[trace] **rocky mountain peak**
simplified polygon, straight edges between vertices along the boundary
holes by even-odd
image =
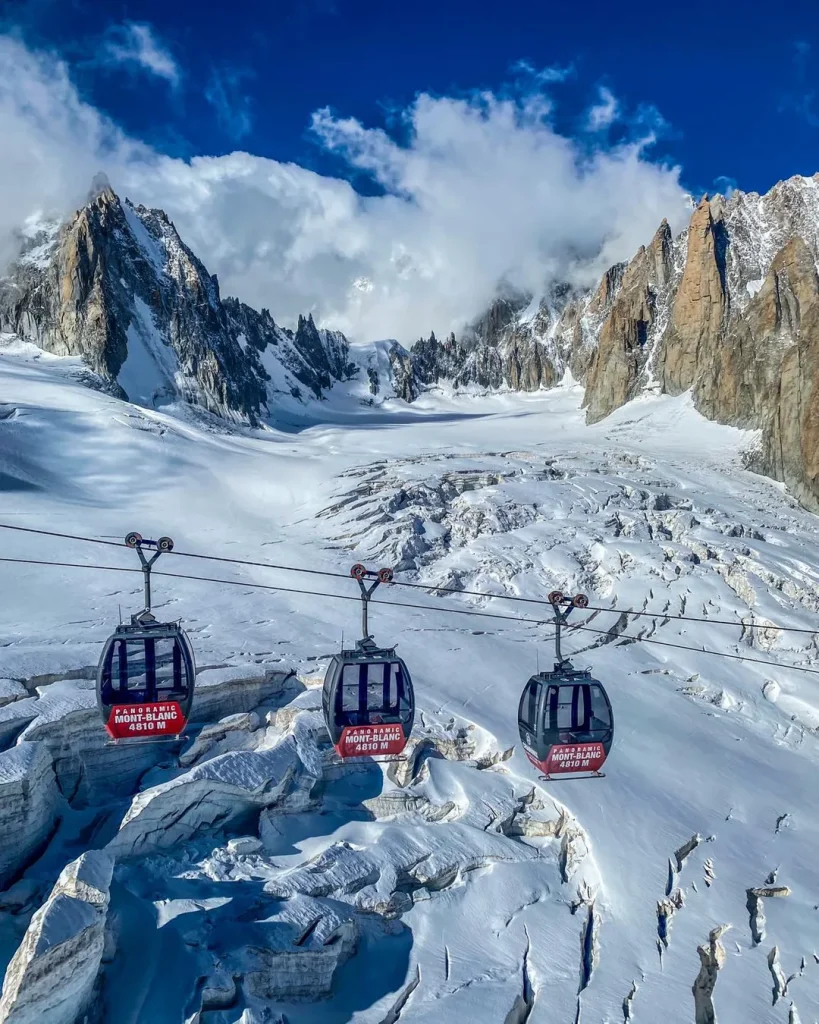
[[[695,380],[702,347],[714,345],[722,328],[727,302],[725,279],[725,237],[722,219],[718,210],[715,218],[709,201],[704,197],[693,214],[689,224],[685,266],[672,311],[670,328],[664,340],[660,370],[664,389],[672,394],[678,394],[692,386]]]
[[[473,325],[442,343],[434,334],[417,342],[409,352],[396,345],[391,357],[396,393],[411,402],[422,389],[442,384],[457,388],[532,390],[553,385],[568,370],[585,385],[584,403],[589,423],[602,419],[644,390],[676,395],[691,389],[700,412],[716,420],[761,430],[762,445],[754,465],[788,483],[804,502],[819,506],[819,423],[813,389],[819,386],[819,367],[814,371],[813,337],[819,260],[819,176],[782,180],[764,195],[733,190],[728,196],[706,194],[692,202],[689,226],[675,238],[665,218],[650,241],[628,261],[609,267],[596,287],[585,292],[557,288],[537,304],[518,296],[496,299]]]
[[[672,239],[667,225],[661,225],[648,250],[638,252],[625,271],[608,272],[588,308],[607,308],[585,380],[587,417],[590,421],[599,420],[646,388],[676,395],[691,388],[697,408],[712,419],[761,430],[761,445],[754,466],[784,481],[808,504],[819,505],[819,479],[813,453],[819,440],[819,428],[814,423],[814,389],[819,383],[819,358],[813,343],[819,281],[816,268],[819,257],[819,177],[798,176],[779,183],[765,195],[735,191],[729,196],[702,197],[693,210],[688,227],[677,239]]]
[[[182,399],[225,418],[256,425],[282,394],[301,397],[300,384],[306,384],[317,397],[350,371],[346,338],[336,332],[319,331],[311,317],[299,323],[298,339],[277,327],[266,310],[262,315],[241,303],[221,299],[218,281],[189,249],[164,211],[121,201],[103,176],[96,176],[87,204],[57,231],[40,233],[25,249],[0,284],[0,330],[11,331],[58,355],[80,356],[104,386],[137,403],[153,406]]]
[[[819,428],[814,390],[819,380],[819,360],[812,339],[819,334],[819,175],[790,177],[763,195],[738,190],[693,201],[688,227],[675,238],[666,219],[631,259],[608,268],[594,289],[552,286],[539,298],[510,291],[496,296],[474,322],[444,338],[432,332],[409,349],[387,342],[363,359],[373,396],[386,373],[397,396],[411,402],[427,387],[531,391],[552,386],[568,372],[584,384],[587,420],[598,421],[643,391],[677,394],[691,389],[698,408],[708,417],[761,431],[755,466],[787,482],[802,500],[819,506]],[[104,177],[96,177],[87,204],[65,223],[27,227],[18,259],[0,283],[0,330],[11,331],[56,354],[81,356],[100,385],[141,404],[157,405],[182,399],[221,416],[252,424],[267,416],[284,396],[301,401],[322,398],[330,387],[359,373],[344,335],[318,327],[311,312],[299,317],[293,330],[279,326],[269,312],[221,295],[218,280],[186,245],[165,212],[120,200]]]

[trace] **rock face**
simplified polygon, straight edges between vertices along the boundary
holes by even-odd
[[[66,225],[50,224],[30,238],[7,277],[0,280],[0,330],[10,331],[54,354],[80,356],[102,384],[120,396],[151,408],[180,398],[222,417],[256,424],[281,393],[301,397],[300,383],[317,395],[351,372],[346,341],[339,333],[318,330],[311,320],[300,319],[296,333],[279,328],[266,310],[259,313],[236,300],[221,300],[218,282],[188,248],[165,213],[121,201],[106,183],[99,185],[88,202]]]
[[[736,191],[728,197],[703,198],[693,211],[688,228],[675,238],[666,221],[631,261],[610,267],[594,290],[583,291],[556,284],[539,301],[515,293],[495,298],[484,315],[455,336],[421,338],[410,350],[396,343],[378,343],[352,361],[347,339],[301,316],[294,331],[279,327],[266,309],[259,312],[236,299],[221,299],[218,283],[184,243],[165,213],[120,201],[105,181],[98,183],[87,205],[66,225],[46,224],[28,238],[8,277],[0,279],[0,331],[11,331],[53,353],[83,357],[93,384],[148,407],[182,399],[225,418],[254,425],[273,414],[283,398],[304,402],[322,398],[335,383],[366,374],[370,396],[390,394],[412,403],[427,388],[533,391],[554,386],[568,373],[585,384],[587,422],[597,422],[642,392],[678,394],[691,390],[698,409],[709,418],[761,432],[752,467],[784,481],[805,504],[819,508],[818,416],[813,400],[818,358],[814,345],[819,251],[819,175],[787,179],[764,196]]]
[[[661,373],[664,388],[670,393],[682,393],[694,384],[702,358],[716,347],[723,329],[726,310],[725,277],[725,228],[717,210],[713,211],[706,197],[700,203],[692,216],[688,231],[686,263],[671,311],[671,321],[662,343]]]
[[[773,350],[781,347],[781,363],[777,374],[774,358],[767,361],[768,376],[771,380],[772,392],[765,390],[764,384],[756,391],[757,403],[764,426],[764,445],[758,468],[789,485],[803,502],[814,507],[819,503],[819,311],[817,305],[819,286],[813,256],[799,239],[794,239],[777,257],[759,296],[762,313]]]
[[[595,290],[580,294],[558,287],[538,306],[517,298],[498,300],[459,337],[421,339],[408,351],[395,344],[389,353],[395,394],[409,402],[432,385],[530,391],[555,385],[567,370],[585,385],[584,405],[589,423],[599,421],[643,391],[678,395],[691,389],[697,408],[710,419],[762,432],[751,467],[785,482],[805,505],[819,507],[818,413],[813,398],[818,379],[815,328],[819,250],[819,177],[782,181],[765,195],[735,191],[728,197],[703,198],[693,211],[688,228],[675,238],[664,220],[648,247],[641,247],[632,260],[609,269]]]
[[[575,307],[569,289],[556,289],[531,313],[527,299],[499,299],[492,303],[486,314],[468,328],[459,341],[453,333],[442,342],[433,334],[416,342],[409,353],[399,345],[393,347],[391,358],[396,395],[412,402],[424,388],[444,382],[457,389],[474,386],[482,390],[509,389],[519,391],[533,391],[556,384],[569,364]]]
[[[674,241],[664,224],[647,251],[641,249],[616,282],[598,288],[605,314],[587,376],[585,402],[589,423],[600,419],[645,389],[676,395],[691,388],[696,406],[709,419],[761,431],[761,442],[752,467],[785,482],[801,501],[812,507],[819,507],[819,460],[817,456],[817,415],[813,392],[819,382],[816,346],[819,242],[819,176],[782,181],[764,196],[734,192],[729,199],[705,197],[694,210],[688,229]]]
[[[343,333],[317,328],[311,315],[306,318],[300,316],[295,331],[276,325],[268,310],[264,309],[259,313],[237,299],[226,298],[223,303],[231,331],[244,347],[245,356],[255,367],[255,372],[267,381],[268,406],[276,393],[289,393],[296,398],[303,399],[301,384],[318,400],[336,381],[349,379],[357,374],[357,368],[349,357],[349,346]]]
[[[91,851],[65,866],[47,901],[34,915],[22,943],[9,964],[0,998],[0,1020],[5,1024],[33,1024],[46,1021],[50,1024],[74,1024],[90,1005],[103,953],[113,859],[102,851]]]
[[[587,388],[585,402],[590,422],[602,418],[633,396],[646,363],[648,343],[657,320],[658,296],[663,294],[673,276],[671,230],[664,220],[647,250],[642,247],[630,264],[613,268],[603,279],[589,306],[590,316],[603,315],[597,344],[589,363],[586,378]]]

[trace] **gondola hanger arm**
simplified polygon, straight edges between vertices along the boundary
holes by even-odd
[[[568,618],[574,608],[588,608],[588,597],[583,594],[577,594],[569,598],[560,591],[552,591],[548,596],[548,601],[553,610],[556,630],[554,638],[555,642],[556,668],[569,663],[563,659],[561,647],[561,627],[568,625]]]
[[[393,579],[393,570],[389,568],[383,568],[376,570],[367,569],[362,563],[356,563],[351,568],[350,575],[357,580],[361,592],[362,610],[362,622],[363,642],[369,638],[368,621],[368,605],[373,593],[381,583],[390,583]],[[364,581],[369,579],[374,580],[368,587]]]
[[[162,536],[157,540],[145,539],[137,531],[132,531],[125,536],[125,545],[137,551],[144,576],[144,585],[145,605],[142,611],[131,617],[135,625],[155,621],[151,609],[151,569],[162,553],[173,551],[174,543],[171,537]],[[143,547],[155,550],[149,560],[143,551]]]

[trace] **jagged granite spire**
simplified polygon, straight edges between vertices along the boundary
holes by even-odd
[[[704,196],[694,208],[688,228],[673,241],[665,221],[648,250],[640,250],[625,270],[600,324],[597,345],[586,380],[585,402],[589,421],[599,420],[646,388],[674,395],[691,389],[697,409],[713,420],[761,431],[761,444],[751,458],[752,467],[784,481],[806,505],[819,508],[819,419],[815,414],[819,375],[819,177],[795,177],[779,183],[765,195],[734,191],[729,198]]]
[[[318,397],[336,381],[351,374],[346,338],[336,332],[319,331],[310,316],[296,334],[279,329],[267,312],[260,314],[236,300],[221,300],[218,281],[184,243],[166,213],[120,201],[104,174],[96,175],[86,205],[46,243],[20,256],[0,285],[0,330],[9,330],[58,355],[80,355],[102,384],[122,397],[151,406],[182,399],[222,417],[257,424],[282,392],[300,397],[299,381]]]

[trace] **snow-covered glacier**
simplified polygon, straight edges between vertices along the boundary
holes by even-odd
[[[186,744],[109,745],[96,714],[92,681],[100,646],[120,618],[141,607],[142,583],[132,551],[0,528],[4,608],[0,626],[0,971],[4,971],[0,1021],[244,1024],[266,1021],[375,1024],[452,1020],[544,1024],[811,1022],[819,1018],[819,915],[816,889],[819,656],[814,629],[819,599],[819,522],[778,485],[743,468],[757,436],[706,422],[688,397],[642,397],[592,427],[583,423],[580,388],[476,397],[426,393],[410,406],[387,399],[374,411],[364,384],[346,383],[283,430],[232,427],[180,403],[149,411],[80,385],[78,363],[5,338],[0,353],[0,524],[118,541],[130,530],[173,536],[177,551],[158,562],[154,587],[157,616],[182,619],[196,649],[200,677]],[[321,716],[320,685],[327,658],[358,630],[357,588],[350,579],[184,558],[179,551],[346,574],[353,561],[395,566],[398,580],[422,585],[379,589],[370,614],[376,639],[395,643],[413,673],[419,707],[406,762],[344,770],[334,765]],[[552,660],[547,593],[555,589],[588,594],[591,606],[565,638],[569,654],[607,684],[616,715],[616,736],[603,781],[543,783],[519,750],[517,701],[528,676]]]

